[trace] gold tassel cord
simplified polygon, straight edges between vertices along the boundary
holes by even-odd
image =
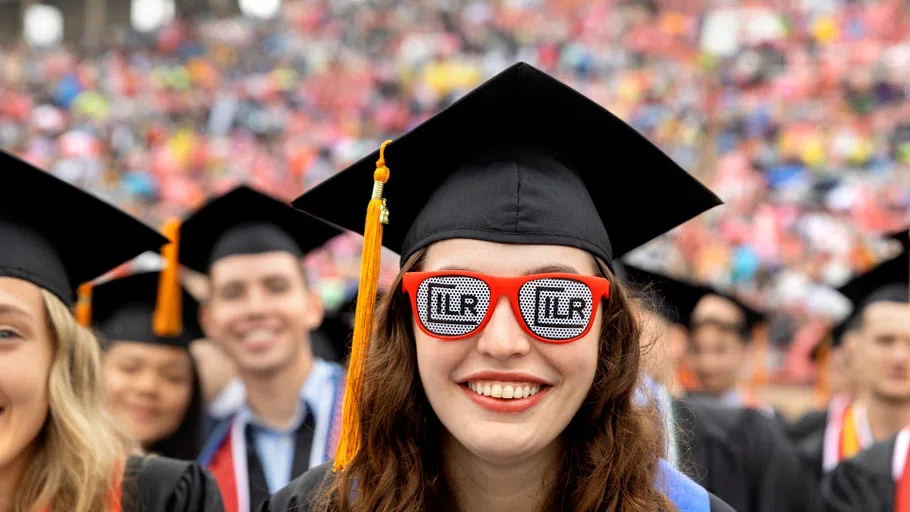
[[[180,281],[178,255],[180,223],[179,219],[171,218],[163,225],[162,232],[171,242],[162,247],[161,254],[165,261],[164,267],[160,273],[157,301],[153,319],[153,331],[157,336],[172,337],[182,333],[182,295]]]
[[[357,300],[351,353],[343,405],[342,428],[334,463],[334,471],[340,471],[353,459],[360,447],[361,441],[360,409],[363,385],[362,374],[369,347],[379,274],[383,229],[383,225],[388,223],[388,212],[383,194],[384,185],[391,175],[385,161],[384,153],[391,140],[387,140],[381,145],[374,175],[374,186],[366,217],[360,279]]]
[[[84,327],[89,327],[92,321],[92,283],[85,283],[79,286],[77,294],[77,302],[75,308],[74,315],[78,324]]]

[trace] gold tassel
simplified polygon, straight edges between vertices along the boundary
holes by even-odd
[[[360,411],[363,384],[362,379],[363,368],[368,351],[372,327],[372,319],[375,307],[381,256],[383,225],[388,223],[388,212],[385,199],[382,197],[384,185],[389,178],[390,172],[385,163],[384,152],[391,140],[387,140],[381,146],[374,176],[374,185],[372,195],[368,208],[365,226],[360,278],[349,368],[347,373],[345,394],[343,404],[342,428],[337,448],[334,464],[334,471],[340,471],[354,458],[361,444]]]
[[[166,263],[160,274],[157,301],[153,319],[153,331],[158,336],[172,337],[179,335],[182,331],[182,298],[179,271],[178,252],[180,223],[179,219],[171,218],[163,225],[162,232],[171,242],[163,246],[161,253]]]
[[[84,283],[78,287],[77,298],[77,302],[75,308],[74,315],[78,324],[84,327],[90,327],[92,320],[92,283]]]

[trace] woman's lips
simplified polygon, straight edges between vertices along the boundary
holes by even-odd
[[[496,398],[483,394],[479,394],[474,390],[470,389],[467,385],[459,385],[462,391],[476,404],[492,412],[507,414],[515,414],[524,412],[530,409],[539,403],[552,387],[543,385],[536,394],[521,398]]]

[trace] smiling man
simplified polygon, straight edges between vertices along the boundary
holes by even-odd
[[[334,453],[334,425],[340,416],[343,374],[341,367],[313,356],[309,334],[321,324],[323,313],[320,298],[308,285],[301,259],[341,231],[243,185],[212,201],[186,220],[181,229],[180,261],[188,267],[209,275],[211,294],[200,310],[200,320],[209,338],[217,341],[236,364],[237,373],[245,388],[246,402],[239,410],[216,427],[201,454],[201,461],[211,469],[219,484],[227,512],[244,512],[255,509],[262,500],[310,467],[322,463]]]

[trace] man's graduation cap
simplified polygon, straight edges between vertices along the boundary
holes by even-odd
[[[53,176],[5,152],[0,151],[0,166],[4,174],[4,197],[0,210],[0,276],[18,278],[32,283],[54,294],[69,306],[73,306],[78,287],[146,251],[157,251],[168,241],[153,229],[116,207]]]
[[[94,324],[107,341],[127,341],[187,348],[192,341],[204,337],[198,321],[198,302],[185,289],[181,288],[181,318],[182,328],[179,333],[167,334],[158,333],[152,324],[159,297],[159,284],[161,280],[161,272],[154,271],[134,274],[102,283],[93,289],[92,308]]]
[[[554,78],[523,62],[503,71],[424,123],[311,190],[296,200],[294,206],[342,227],[365,234],[365,240],[342,436],[336,458],[336,470],[344,467],[357,451],[360,438],[358,412],[362,384],[360,376],[372,321],[381,244],[400,254],[402,261],[438,240],[468,238],[502,243],[566,245],[586,250],[610,265],[621,255],[722,202],[639,133],[599,105]],[[366,197],[372,183],[372,198],[365,210],[354,201]]]
[[[627,282],[639,289],[652,294],[656,311],[670,323],[681,324],[688,327],[690,315],[699,301],[707,294],[711,293],[710,289],[702,285],[692,283],[654,272],[626,263],[625,268],[627,276]]]
[[[341,234],[341,230],[247,186],[242,185],[219,197],[213,199],[183,222],[180,231],[179,261],[189,268],[207,274],[213,263],[228,256],[274,252],[287,252],[301,258],[337,235]]]
[[[872,304],[880,302],[908,302],[910,298],[910,244],[908,244],[908,230],[888,236],[902,242],[902,250],[898,255],[884,262],[864,273],[856,276],[837,290],[854,304],[854,308],[850,315],[834,328],[832,342],[836,345],[840,343],[845,332],[857,328],[861,322],[861,315],[865,308]]]

